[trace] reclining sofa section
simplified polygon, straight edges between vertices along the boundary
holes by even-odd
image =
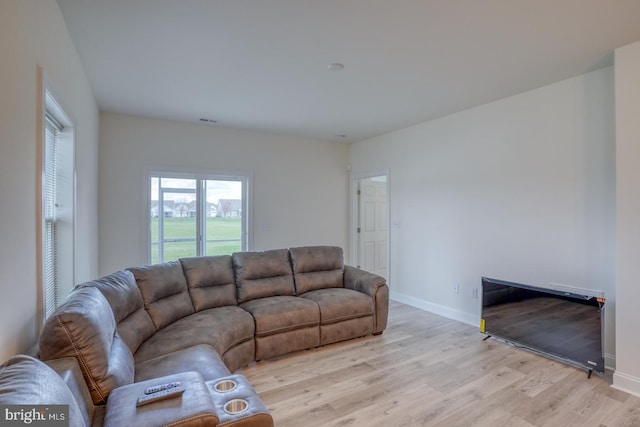
[[[315,246],[257,252],[242,252],[227,256],[192,257],[155,265],[131,268],[77,286],[67,299],[45,322],[39,341],[40,358],[45,361],[71,357],[76,359],[94,405],[106,404],[110,391],[129,384],[195,370],[205,382],[227,376],[250,362],[371,334],[381,334],[387,325],[389,294],[384,278],[343,264],[343,251],[340,247]]]

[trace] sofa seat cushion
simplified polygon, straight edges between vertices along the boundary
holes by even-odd
[[[44,363],[32,357],[24,355],[17,355],[12,357],[0,366],[0,405],[51,405],[56,404],[69,405],[69,425],[73,427],[87,426],[91,424],[90,414],[81,410],[71,391],[63,379],[51,368]],[[14,424],[10,422],[2,425]],[[28,424],[15,422],[15,424]]]
[[[367,316],[373,316],[373,301],[371,297],[360,292],[348,289],[340,288],[327,288],[308,292],[301,295],[301,298],[310,300],[314,302],[319,306],[320,314],[320,323],[324,325]]]
[[[254,338],[254,321],[252,316],[244,310],[236,306],[226,306],[201,311],[178,320],[158,331],[146,341],[141,344],[134,356],[134,360],[138,363],[179,350],[191,347],[200,344],[209,344],[221,355],[234,346]]]
[[[262,337],[290,331],[307,327],[318,326],[320,321],[320,315],[318,305],[311,300],[290,296],[276,296],[274,297],[261,298],[242,303],[241,307],[251,313],[255,321],[255,333],[256,337]]]
[[[231,348],[224,353],[220,355],[224,363],[229,370],[229,371],[234,372],[243,367],[247,366],[255,360],[255,340],[253,339],[239,344]]]
[[[219,355],[211,346],[202,344],[194,346],[189,348],[173,352],[136,364],[135,381],[137,382],[187,371],[197,371],[206,380],[211,380],[230,375],[230,372],[222,361]]]

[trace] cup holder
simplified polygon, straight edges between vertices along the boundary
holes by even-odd
[[[215,383],[213,387],[215,391],[219,392],[220,393],[224,393],[229,392],[233,390],[237,387],[237,383],[234,381],[230,379],[226,379]]]
[[[230,415],[236,415],[240,414],[244,412],[248,409],[249,405],[247,401],[243,399],[234,399],[229,401],[223,406],[223,410]]]

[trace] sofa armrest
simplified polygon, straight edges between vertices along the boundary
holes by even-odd
[[[67,358],[53,359],[43,362],[54,370],[63,380],[66,384],[71,392],[77,403],[83,420],[83,425],[87,426],[92,425],[95,418],[96,408],[93,403],[90,393],[76,358],[72,357],[65,357]],[[76,420],[70,420],[75,426]],[[80,424],[78,419],[78,426]]]
[[[0,406],[11,405],[62,405],[67,407],[66,415],[67,425],[72,427],[87,426],[92,422],[88,412],[79,407],[76,396],[67,383],[64,371],[62,376],[49,366],[43,362],[30,356],[20,354],[12,357],[0,365]],[[78,367],[75,372],[70,374],[74,377],[70,382],[78,382],[78,386],[82,387],[84,380]],[[21,421],[4,423],[0,420],[1,425],[27,425],[30,419]],[[6,408],[2,412],[2,419],[5,419]],[[69,362],[76,359],[65,359],[65,362]],[[63,370],[73,365],[68,363]],[[33,425],[44,425],[37,422]],[[52,424],[45,422],[48,426]]]
[[[218,424],[219,420],[213,401],[206,385],[200,374],[196,372],[185,372],[181,373],[130,384],[115,389],[110,393],[107,403],[103,426],[108,427],[156,425],[165,425],[191,427],[209,425],[214,426]],[[142,395],[147,387],[169,383],[179,381],[186,387],[182,396],[160,401],[141,407],[136,407],[137,398]]]
[[[384,278],[378,275],[348,265],[344,265],[344,284],[345,288],[350,289],[364,293],[372,297],[374,304],[374,335],[381,334],[387,325],[389,302],[389,289]]]

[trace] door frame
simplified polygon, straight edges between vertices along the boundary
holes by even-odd
[[[386,244],[386,249],[387,257],[386,261],[387,267],[387,284],[390,284],[391,270],[390,257],[391,253],[390,248],[390,233],[391,229],[390,204],[390,173],[389,169],[355,173],[350,173],[350,218],[349,233],[350,237],[349,241],[350,245],[350,262],[353,266],[357,266],[359,261],[358,256],[359,247],[357,227],[358,228],[359,213],[358,198],[357,192],[358,188],[358,182],[363,179],[381,176],[386,176],[386,217],[387,221]]]

